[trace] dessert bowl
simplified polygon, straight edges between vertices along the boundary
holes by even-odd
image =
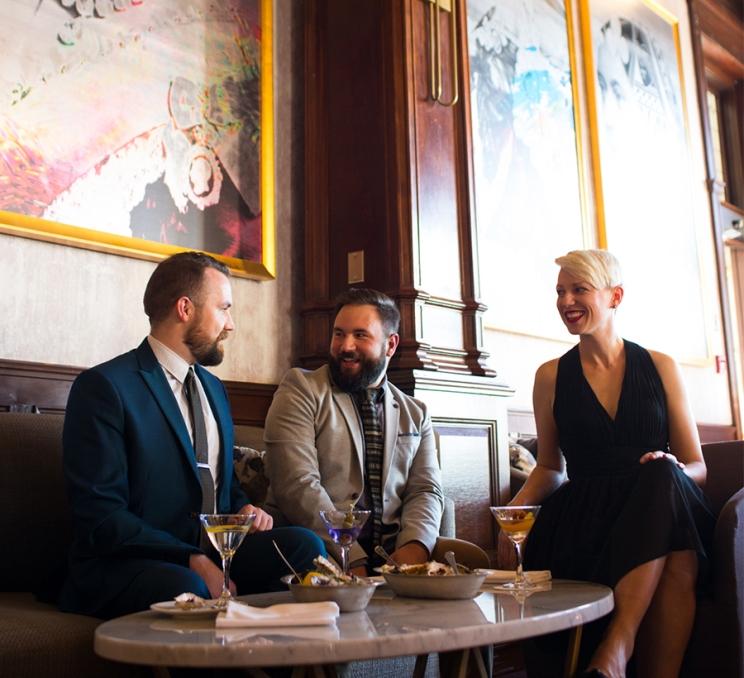
[[[330,585],[316,585],[299,583],[293,574],[282,576],[281,581],[287,584],[296,602],[309,602],[332,601],[337,603],[341,612],[353,612],[365,609],[379,583],[363,579],[354,583]]]
[[[397,595],[406,597],[440,599],[469,599],[475,597],[479,592],[488,572],[476,570],[467,574],[430,575],[383,572],[383,576],[386,583]]]

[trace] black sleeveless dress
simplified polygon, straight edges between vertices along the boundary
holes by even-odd
[[[525,564],[528,569],[550,569],[555,578],[588,580],[614,587],[625,574],[639,565],[676,550],[694,550],[699,554],[700,571],[704,573],[714,520],[703,494],[695,482],[668,460],[656,460],[640,465],[638,460],[644,453],[657,450],[668,451],[669,436],[666,400],[663,385],[649,353],[637,344],[625,340],[626,366],[616,417],[614,421],[599,402],[583,374],[577,345],[559,359],[553,412],[559,434],[560,447],[566,459],[568,480],[544,502],[526,545]]]

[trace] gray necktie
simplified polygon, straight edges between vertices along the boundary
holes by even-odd
[[[202,513],[213,513],[215,509],[215,493],[214,482],[209,465],[208,454],[208,442],[205,421],[200,397],[193,368],[189,370],[184,382],[191,420],[193,435],[193,445],[195,452],[200,484],[202,491],[202,500],[201,509]]]

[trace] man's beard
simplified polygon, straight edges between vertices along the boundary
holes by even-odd
[[[362,356],[354,352],[341,352],[337,358],[329,354],[328,363],[334,383],[345,392],[352,393],[363,391],[376,382],[384,372],[386,367],[386,357],[384,351],[381,351],[380,357],[376,359]],[[344,358],[358,358],[360,362],[360,370],[355,375],[342,372],[341,365]]]
[[[195,325],[189,328],[184,338],[184,342],[189,348],[192,354],[198,363],[204,366],[212,366],[219,365],[222,361],[224,357],[224,350],[220,342],[226,338],[228,334],[225,330],[213,341],[208,338],[198,327],[195,322]]]

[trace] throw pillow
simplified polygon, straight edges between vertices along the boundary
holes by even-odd
[[[234,446],[233,453],[234,468],[241,487],[252,504],[261,508],[265,502],[269,485],[269,481],[265,474],[263,457],[266,452],[256,450],[250,447]]]

